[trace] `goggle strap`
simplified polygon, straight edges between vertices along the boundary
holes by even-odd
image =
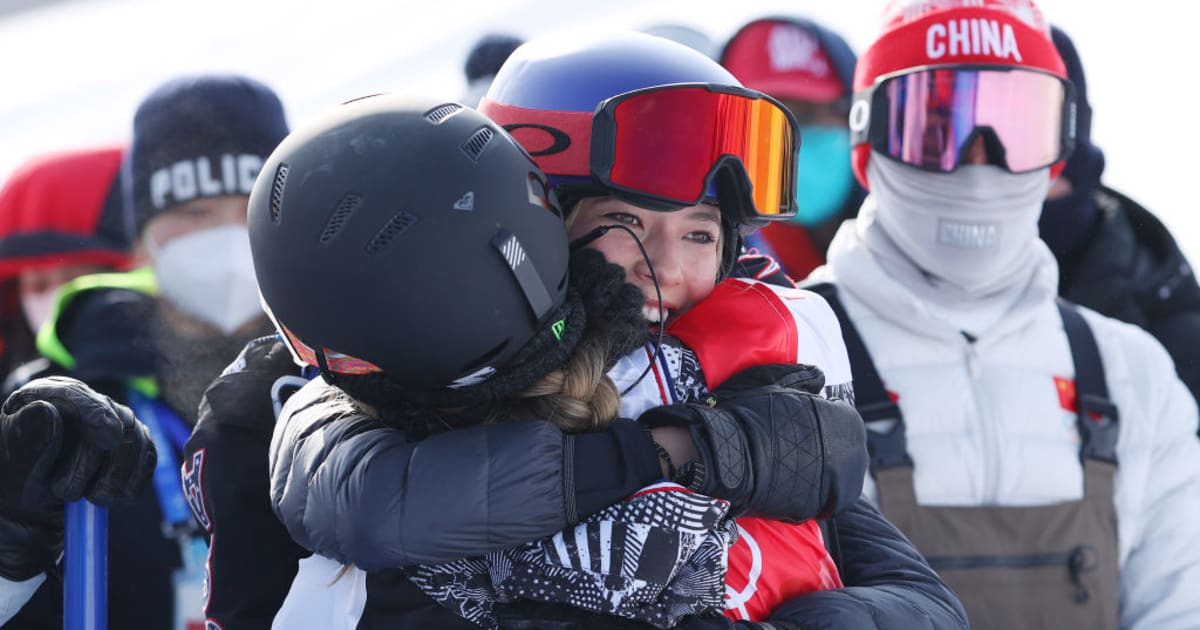
[[[848,118],[851,146],[867,143],[871,141],[872,104],[875,88],[869,87],[854,94]]]
[[[479,110],[505,129],[535,160],[543,172],[557,176],[590,177],[589,163],[593,116],[591,112],[579,112],[535,109],[503,104],[486,98],[480,104]]]

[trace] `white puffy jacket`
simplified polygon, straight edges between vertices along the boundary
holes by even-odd
[[[887,390],[896,396],[907,425],[908,450],[914,461],[915,493],[923,505],[1040,505],[1081,499],[1084,487],[1074,413],[1060,396],[1060,381],[1074,378],[1074,368],[1061,319],[1054,302],[1058,268],[1047,248],[1039,247],[1040,263],[1016,301],[1003,305],[1005,314],[971,344],[961,332],[954,310],[932,307],[899,282],[860,241],[853,222],[846,222],[831,245],[828,264],[814,272],[810,279],[835,282],[848,314],[862,336]],[[1118,520],[1122,628],[1200,628],[1200,445],[1196,403],[1179,379],[1163,346],[1139,328],[1082,309],[1098,343],[1111,397],[1120,415],[1115,504]],[[875,487],[869,478],[864,491],[874,499]]]

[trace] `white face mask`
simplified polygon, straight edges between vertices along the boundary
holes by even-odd
[[[229,225],[204,230],[172,239],[159,249],[149,242],[160,294],[183,312],[215,327],[226,335],[263,315],[250,249],[247,226]]]
[[[35,334],[48,319],[55,306],[59,287],[54,287],[35,293],[23,293],[20,297],[22,309],[27,322]]]
[[[1046,169],[1014,175],[1000,167],[989,165],[965,165],[948,174],[926,172],[873,153],[867,166],[871,194],[877,201],[877,221],[905,255],[922,270],[955,286],[969,294],[985,294],[1025,279],[1022,270],[1035,264],[1035,248],[1038,236],[1038,219],[1050,181]]]

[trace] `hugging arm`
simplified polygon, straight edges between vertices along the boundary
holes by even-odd
[[[605,432],[565,435],[550,422],[538,421],[471,426],[412,441],[400,430],[361,413],[332,387],[316,381],[292,397],[283,410],[271,447],[271,498],[276,513],[296,542],[317,553],[367,569],[441,563],[501,549],[552,535],[663,477],[654,445],[635,421],[617,420]],[[831,480],[861,479],[861,470],[855,475],[832,475],[829,465],[800,467],[806,478],[798,479],[794,458],[809,455],[771,447],[773,434],[786,428],[796,434],[823,427],[803,444],[816,449],[826,463],[866,461],[860,423],[851,408],[774,384],[744,390],[717,403],[726,433],[709,428],[690,431],[706,470],[752,469],[753,477],[734,484],[713,484],[706,494],[735,501],[745,513],[800,521],[839,510],[843,493]],[[699,406],[670,405],[688,416],[679,423],[672,417],[658,424],[688,426]],[[842,435],[852,447],[830,447],[830,438]]]
[[[270,447],[271,495],[274,511],[297,542],[316,553],[369,570],[416,564],[436,564],[506,548],[551,535],[662,477],[656,453],[640,428],[632,421],[618,421],[606,432],[569,436],[547,421],[479,425],[436,434],[420,441],[412,441],[402,432],[360,412],[325,384],[317,381],[294,395],[285,407]]]

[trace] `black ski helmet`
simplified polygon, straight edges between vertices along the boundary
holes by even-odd
[[[265,306],[298,358],[332,376],[381,374],[401,388],[423,391],[465,387],[483,382],[540,332],[551,331],[560,338],[567,280],[568,250],[564,222],[541,171],[513,139],[485,116],[460,104],[380,95],[348,102],[290,134],[267,159],[250,197],[248,223],[255,269]]]

